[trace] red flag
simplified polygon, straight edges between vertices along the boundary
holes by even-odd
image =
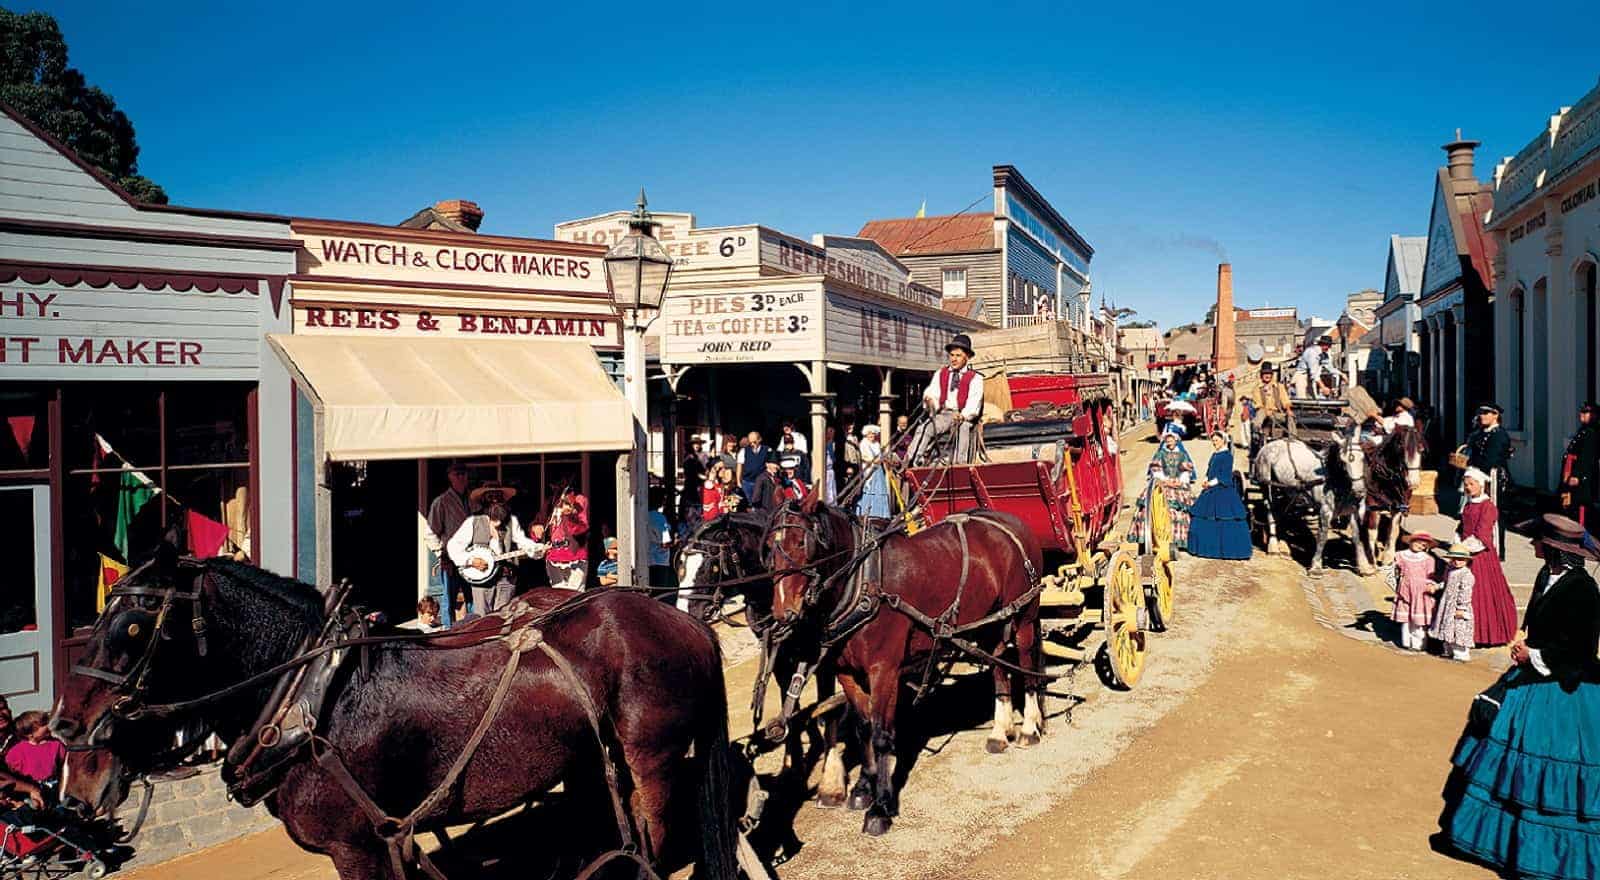
[[[28,455],[36,422],[36,417],[32,415],[14,415],[7,418],[13,435],[22,454],[24,461],[28,460]]]
[[[186,520],[189,550],[197,557],[206,558],[217,556],[228,538],[229,532],[228,527],[191,509],[186,511]]]

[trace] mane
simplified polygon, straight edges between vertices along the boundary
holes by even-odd
[[[1323,456],[1326,488],[1338,498],[1348,494],[1353,490],[1354,482],[1342,458],[1344,440],[1340,440],[1329,446]]]
[[[222,575],[224,580],[217,582],[241,585],[284,606],[299,620],[309,625],[320,625],[324,612],[324,598],[314,587],[294,579],[281,576],[255,566],[220,558],[204,560],[206,572]]]

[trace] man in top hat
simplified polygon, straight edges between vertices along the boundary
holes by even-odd
[[[522,549],[530,557],[540,556],[547,547],[529,539],[514,515],[509,512],[508,503],[516,494],[516,488],[490,484],[474,489],[469,496],[470,503],[481,512],[466,519],[448,540],[446,547],[449,557],[458,569],[470,567],[486,572],[490,566],[481,559],[467,560],[466,555],[470,548],[484,547],[496,555]],[[516,590],[516,563],[507,559],[500,564],[494,580],[472,587],[473,612],[481,617],[508,605]]]
[[[1315,345],[1307,347],[1301,354],[1294,378],[1296,396],[1305,397],[1327,398],[1334,396],[1334,384],[1328,380],[1332,377],[1337,382],[1337,373],[1333,369],[1329,353],[1332,345],[1332,337],[1323,334]]]
[[[958,333],[946,347],[949,365],[937,371],[924,391],[923,401],[931,415],[917,430],[908,454],[908,463],[917,465],[934,450],[938,440],[955,430],[956,440],[952,463],[966,463],[972,460],[974,431],[982,413],[984,392],[982,376],[968,364],[973,353],[970,336]]]
[[[1562,502],[1563,512],[1586,526],[1587,512],[1596,500],[1597,491],[1600,487],[1600,427],[1595,424],[1596,405],[1592,402],[1585,402],[1578,411],[1579,427],[1568,441],[1563,460],[1560,485],[1557,490]]]

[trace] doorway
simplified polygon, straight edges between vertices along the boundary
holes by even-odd
[[[20,540],[9,542],[8,587],[0,601],[0,692],[9,702],[14,713],[32,710],[48,710],[53,702],[53,636],[55,632],[51,601],[49,487],[41,485],[0,487],[0,522],[6,522],[12,535],[22,536]]]

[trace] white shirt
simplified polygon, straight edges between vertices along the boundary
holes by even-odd
[[[859,445],[862,459],[862,463],[868,465],[876,463],[882,455],[882,445],[878,442],[874,440],[868,439],[864,436]]]
[[[474,534],[473,526],[478,516],[473,516],[465,520],[448,542],[446,548],[449,557],[458,568],[464,567],[466,562],[466,552],[471,547]],[[510,542],[518,549],[536,549],[542,546],[529,539],[523,532],[514,514],[509,520],[503,531],[509,533]],[[490,528],[489,550],[497,555],[508,551],[492,528]]]
[[[955,382],[963,374],[970,371],[973,375],[965,407],[960,408],[959,413],[964,419],[975,420],[982,414],[983,400],[983,376],[975,371],[970,366],[961,371],[948,373],[949,380]],[[944,369],[935,372],[924,392],[924,399],[935,409],[939,408],[940,392],[940,377],[945,374]],[[957,411],[958,387],[948,392],[944,409],[948,411]]]
[[[1299,368],[1309,373],[1312,378],[1320,377],[1324,372],[1328,371],[1327,362],[1329,357],[1328,353],[1323,351],[1320,345],[1313,345],[1304,351],[1299,360]]]
[[[1402,410],[1401,412],[1395,415],[1386,417],[1382,420],[1386,431],[1391,433],[1399,426],[1404,426],[1410,428],[1415,428],[1415,423],[1414,418],[1410,412]]]

